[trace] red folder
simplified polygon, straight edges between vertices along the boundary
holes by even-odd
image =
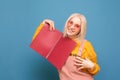
[[[67,37],[63,37],[63,36],[62,32],[61,32],[56,29],[52,31],[49,30],[49,25],[45,24],[38,34],[35,38],[30,45],[31,48],[35,51],[41,55],[45,58],[58,69],[60,69],[64,64],[67,58],[73,49],[75,48],[76,44],[74,41]]]

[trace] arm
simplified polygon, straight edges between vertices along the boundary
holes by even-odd
[[[80,70],[84,68],[91,74],[94,75],[98,73],[100,69],[99,64],[98,66],[96,54],[90,42],[86,41],[85,46],[84,47],[86,51],[83,50],[82,57],[83,58],[79,57],[76,57],[75,62],[76,62],[75,65],[79,67],[78,69]]]
[[[32,41],[34,40],[34,39],[40,31],[42,28],[44,24],[42,22],[37,28],[33,36]]]
[[[87,68],[87,69],[89,72],[90,73],[93,75],[97,74],[100,70],[100,68],[97,61],[97,56],[91,43],[89,42],[87,42],[87,47],[88,57],[90,61],[94,66],[90,68]]]

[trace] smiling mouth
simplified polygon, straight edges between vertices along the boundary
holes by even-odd
[[[73,33],[76,31],[69,29],[68,28],[68,32]]]
[[[70,30],[68,30],[67,33],[69,35],[74,35],[76,33],[74,31]]]

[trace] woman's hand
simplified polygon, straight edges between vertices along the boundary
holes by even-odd
[[[50,25],[50,31],[54,30],[55,29],[54,25],[54,21],[53,21],[49,19],[45,19],[43,22],[44,25],[46,23]]]
[[[84,68],[86,68],[92,70],[94,67],[95,66],[93,62],[87,58],[83,59],[79,56],[77,57],[76,57],[74,61],[75,61],[75,67],[76,65],[79,70],[80,70]]]

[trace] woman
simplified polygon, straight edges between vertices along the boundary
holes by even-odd
[[[97,62],[97,56],[91,43],[89,42],[91,41],[85,40],[86,30],[86,23],[87,25],[86,18],[81,14],[75,13],[71,15],[66,22],[64,29],[64,34],[63,32],[64,37],[68,37],[75,41],[77,44],[75,48],[70,54],[70,55],[64,65],[59,71],[58,69],[60,80],[94,80],[93,76],[99,72],[100,68]],[[50,25],[50,30],[56,29],[54,27],[54,22],[51,20],[47,19],[43,21],[43,24],[46,23]],[[39,27],[40,28],[36,30],[38,30],[41,28]],[[34,33],[37,34],[37,33],[38,32]]]

